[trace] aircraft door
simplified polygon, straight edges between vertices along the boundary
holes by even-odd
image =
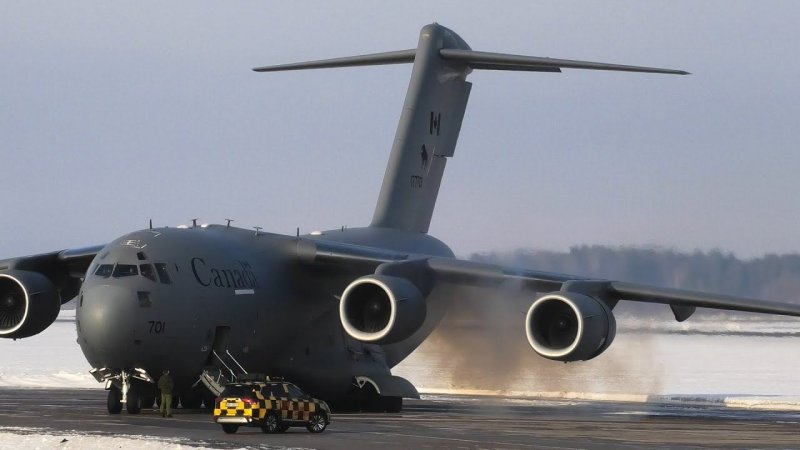
[[[220,358],[224,358],[229,347],[230,331],[230,326],[216,326],[213,336],[212,344],[206,359],[206,366],[215,366],[222,368]]]

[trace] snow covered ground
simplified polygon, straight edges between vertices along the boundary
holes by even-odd
[[[453,333],[436,333],[418,350],[394,369],[394,373],[410,380],[424,393],[454,393],[632,401],[701,401],[745,407],[800,409],[800,335],[800,321],[765,321],[741,320],[688,322],[680,324],[662,319],[649,320],[621,317],[618,321],[618,334],[612,346],[601,356],[588,362],[564,364],[539,358],[528,346],[523,332],[510,334],[512,343],[496,339],[494,331],[466,329]],[[18,341],[0,340],[0,387],[45,387],[102,388],[88,372],[89,368],[77,344],[73,310],[64,310],[56,323],[39,335]]]
[[[84,433],[56,432],[47,429],[35,428],[0,427],[0,450],[39,449],[99,449],[178,450],[207,449],[207,446],[195,446],[187,444],[188,439],[172,438],[155,438],[148,436],[119,436],[93,435]]]

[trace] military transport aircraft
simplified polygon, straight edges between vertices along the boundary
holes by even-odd
[[[17,339],[37,334],[54,322],[61,304],[75,298],[77,339],[95,377],[108,389],[108,411],[117,414],[124,405],[131,414],[154,402],[154,381],[165,367],[171,369],[184,406],[196,407],[230,377],[248,371],[289,377],[315,396],[346,407],[399,411],[403,398],[419,397],[414,385],[390,372],[429,336],[450,306],[488,286],[498,289],[511,282],[530,295],[531,306],[519,322],[534,352],[548,359],[568,362],[594,359],[611,345],[616,329],[613,309],[619,300],[668,304],[678,321],[686,320],[700,307],[800,316],[800,306],[788,304],[505,267],[456,259],[447,244],[427,234],[447,159],[453,156],[471,86],[466,77],[476,69],[542,72],[585,69],[685,75],[684,71],[473,51],[456,33],[435,23],[422,28],[416,49],[257,68],[258,72],[406,63],[413,63],[412,74],[372,222],[368,227],[334,230],[302,236],[286,236],[222,225],[198,225],[137,230],[99,247],[66,250],[0,261],[0,337]]]

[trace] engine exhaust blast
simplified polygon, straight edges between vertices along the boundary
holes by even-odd
[[[401,341],[409,337],[420,328],[425,319],[427,310],[425,300],[421,292],[411,281],[399,277],[379,275],[370,275],[355,280],[345,289],[340,302],[340,320],[346,332],[352,337],[360,341],[381,344],[389,344]]]
[[[616,323],[613,314],[606,304],[596,298],[575,292],[558,292],[545,295],[534,302],[528,311],[526,318],[526,334],[531,347],[540,355],[549,359],[568,362],[592,359],[607,349],[615,337]]]

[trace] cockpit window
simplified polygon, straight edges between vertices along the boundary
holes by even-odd
[[[156,263],[155,268],[158,274],[160,281],[165,284],[170,284],[171,280],[169,274],[167,270],[167,265],[162,263]]]
[[[135,276],[139,274],[137,265],[131,265],[117,264],[113,272],[113,278],[120,278],[132,276]]]
[[[108,278],[112,274],[114,266],[111,264],[103,264],[98,267],[94,274],[94,275],[99,276],[104,278]]]
[[[152,265],[148,264],[144,264],[139,266],[141,275],[146,278],[150,279],[152,281],[157,281],[156,278],[156,274],[154,269]]]

